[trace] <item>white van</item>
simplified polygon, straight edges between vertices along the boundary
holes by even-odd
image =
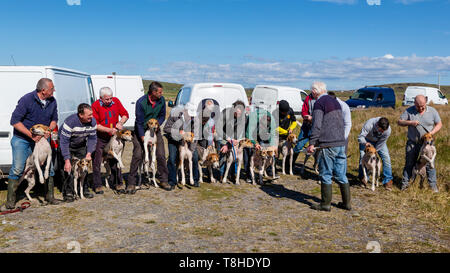
[[[439,89],[431,87],[419,86],[408,86],[404,94],[402,105],[413,105],[414,103],[414,98],[418,95],[423,95],[428,98],[427,105],[431,102],[434,104],[448,105],[448,101],[447,99],[442,93]]]
[[[245,90],[242,85],[238,84],[228,83],[198,83],[194,84],[187,84],[182,87],[178,93],[176,98],[175,103],[169,101],[169,107],[184,105],[190,102],[197,106],[203,99],[210,98],[215,99],[219,103],[220,111],[226,108],[231,106],[235,101],[239,100],[243,101],[246,107],[250,106],[249,105],[248,100]]]
[[[257,85],[254,89],[251,98],[251,106],[259,106],[264,105],[264,107],[275,107],[282,100],[286,100],[295,113],[297,119],[301,118],[301,112],[304,100],[308,94],[303,90],[296,88],[283,86],[263,85]]]
[[[77,108],[80,103],[85,103],[92,104],[94,100],[94,95],[91,80],[89,74],[69,69],[50,66],[0,66],[0,85],[2,96],[0,103],[0,176],[4,177],[9,171],[12,163],[12,154],[10,141],[13,135],[13,128],[10,124],[11,116],[20,98],[24,95],[36,89],[37,82],[42,78],[48,78],[53,81],[55,88],[54,97],[56,98],[58,107],[58,126],[60,126],[69,115],[77,112]]]
[[[118,98],[121,102],[124,107],[129,113],[129,119],[124,126],[125,128],[134,130],[135,116],[136,101],[144,94],[144,89],[142,77],[140,76],[108,75],[91,75],[96,100],[99,99],[99,90],[104,87],[108,87],[112,89],[113,93],[113,96]]]

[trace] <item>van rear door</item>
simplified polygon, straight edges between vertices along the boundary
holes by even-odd
[[[134,127],[135,120],[135,116],[136,102],[144,93],[144,89],[142,79],[139,77],[126,77],[116,76],[116,91],[114,95],[116,97],[120,100],[122,104],[129,114],[129,119],[127,122],[125,127],[130,128]]]
[[[45,76],[42,71],[0,71],[0,86],[2,86],[2,100],[0,100],[0,166],[3,172],[9,172],[8,166],[12,165],[12,154],[10,141],[13,135],[13,128],[10,124],[11,115],[15,109],[20,98],[24,95],[35,90],[37,81]]]
[[[262,105],[276,105],[278,100],[278,90],[274,88],[266,87],[256,87],[253,92],[252,97],[252,104],[257,105],[255,106]]]

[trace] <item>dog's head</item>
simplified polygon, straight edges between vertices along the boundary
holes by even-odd
[[[194,133],[192,132],[184,132],[183,136],[182,136],[184,141],[188,143],[192,143],[194,140]]]
[[[433,145],[434,141],[434,138],[432,134],[428,133],[426,133],[426,134],[422,136],[422,140],[424,145]]]
[[[76,163],[77,165],[77,169],[81,171],[82,172],[88,172],[88,170],[92,161],[91,160],[81,159]]]
[[[159,126],[159,122],[155,119],[152,119],[148,120],[146,124],[147,124],[147,128],[150,129],[154,129],[152,130],[156,131],[158,130],[160,125]]]
[[[219,168],[219,155],[216,153],[212,153],[207,156],[206,161],[207,161],[213,166],[211,167],[218,168]]]
[[[116,133],[117,137],[126,141],[131,141],[132,139],[132,132],[129,130],[123,129],[125,130],[121,130]]]
[[[51,132],[48,126],[47,126],[40,124],[36,124],[30,128],[30,132],[34,135],[45,136],[43,135],[47,132]]]
[[[365,149],[365,154],[367,154],[369,158],[369,162],[376,162],[377,158],[377,152],[375,148],[372,144],[369,143]]]
[[[251,140],[249,139],[243,139],[239,141],[239,148],[253,148],[254,146]]]
[[[291,133],[291,134],[288,135],[287,140],[288,141],[294,144],[296,144],[297,140],[297,139],[296,135]]]

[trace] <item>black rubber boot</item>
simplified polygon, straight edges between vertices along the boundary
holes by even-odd
[[[7,201],[5,205],[7,209],[13,209],[15,208],[16,198],[16,191],[18,187],[18,180],[14,179],[9,179],[8,182],[8,186]]]
[[[45,199],[48,203],[48,204],[52,205],[56,205],[60,204],[60,201],[56,200],[54,197],[54,182],[53,177],[49,177],[47,181],[47,193]]]
[[[339,202],[337,206],[340,208],[347,210],[351,210],[351,200],[350,191],[350,187],[349,183],[345,183],[347,184],[339,184],[342,198],[342,202]]]
[[[83,185],[83,191],[84,197],[90,199],[94,197],[94,195],[90,192],[88,183],[87,182],[86,180],[85,183]]]
[[[293,165],[295,165],[295,163],[299,155],[299,153],[295,153],[294,151],[293,156]]]
[[[313,204],[311,207],[312,209],[317,210],[325,211],[329,211],[331,210],[332,190],[332,185],[330,184],[326,184],[322,183],[321,186],[321,195],[322,199],[320,204]]]

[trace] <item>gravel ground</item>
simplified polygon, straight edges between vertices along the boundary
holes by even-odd
[[[152,187],[147,190],[140,190],[134,195],[117,195],[107,190],[104,195],[55,206],[42,206],[35,204],[24,212],[0,216],[0,252],[69,252],[73,250],[72,245],[79,246],[81,252],[288,252],[369,252],[368,244],[379,244],[381,252],[450,252],[450,238],[448,230],[428,222],[414,208],[399,197],[398,191],[388,192],[379,187],[375,192],[355,186],[351,187],[353,211],[345,211],[335,207],[340,200],[339,188],[334,184],[332,212],[318,212],[310,209],[309,204],[320,201],[320,187],[314,179],[302,179],[297,176],[283,176],[279,179],[264,186],[254,186],[241,181],[241,185],[204,183],[198,188],[186,187],[169,192]],[[129,166],[131,144],[124,155],[125,165]],[[58,193],[57,198],[63,198]]]

